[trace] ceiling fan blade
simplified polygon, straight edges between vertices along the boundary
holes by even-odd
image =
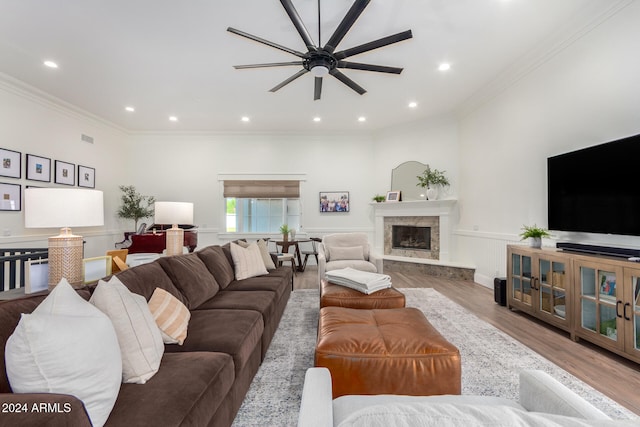
[[[275,48],[292,54],[301,58],[305,58],[305,54],[270,41],[264,39],[236,29],[228,26],[227,31],[235,34],[249,39],[266,45]]]
[[[270,92],[275,92],[296,79],[308,72],[308,70],[307,70],[303,68],[303,69],[299,71],[295,74],[271,89],[270,88]]]
[[[314,101],[320,99],[321,97],[323,78],[321,77],[315,77],[314,92]]]
[[[395,74],[400,74],[403,70],[403,68],[384,66],[351,62],[343,61],[338,61],[337,66],[338,68],[355,69],[359,70],[379,72]]]
[[[334,57],[339,60],[365,52],[380,48],[392,44],[412,38],[412,33],[411,29],[406,31],[402,32],[367,43],[335,53]]]
[[[355,0],[355,1],[343,19],[336,29],[324,48],[327,52],[332,53],[361,14],[371,0]]]
[[[260,64],[256,64],[238,65],[232,66],[236,69],[244,69],[263,68],[268,67],[291,66],[301,66],[305,63],[302,61],[294,61],[290,62],[267,63]]]
[[[361,95],[366,94],[366,90],[360,86],[352,80],[338,70],[334,69],[329,72],[332,75],[356,92]]]
[[[288,15],[304,42],[306,46],[309,51],[316,51],[317,48],[312,39],[311,36],[303,22],[294,6],[290,0],[280,0],[281,3]]]

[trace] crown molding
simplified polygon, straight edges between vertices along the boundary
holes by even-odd
[[[514,62],[466,100],[454,111],[458,118],[464,118],[494,98],[526,77],[543,65],[597,28],[602,24],[632,4],[636,0],[619,0],[615,1],[605,1],[586,9],[582,13],[571,20],[564,26],[544,39],[528,52]]]

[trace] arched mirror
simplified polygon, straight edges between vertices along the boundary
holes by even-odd
[[[391,190],[396,191],[401,191],[401,196],[403,201],[418,200],[425,200],[424,192],[424,188],[417,186],[418,182],[419,182],[417,176],[422,174],[428,165],[415,161],[406,161],[392,170],[391,185]]]

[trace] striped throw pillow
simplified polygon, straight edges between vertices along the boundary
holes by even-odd
[[[186,306],[168,292],[161,288],[156,288],[151,298],[148,303],[149,308],[156,323],[161,332],[164,343],[182,345],[187,336],[188,323],[190,319],[190,313]]]
[[[256,243],[251,243],[247,248],[243,248],[235,243],[231,242],[231,252],[234,263],[236,280],[241,280],[261,275],[266,275],[268,273],[261,255],[260,250]]]

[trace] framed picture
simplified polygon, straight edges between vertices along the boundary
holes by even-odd
[[[103,278],[111,274],[112,270],[112,256],[100,256],[102,257],[87,258],[83,260],[83,270],[84,284],[89,283]]]
[[[386,202],[399,202],[401,199],[401,192],[399,191],[388,191],[386,197]]]
[[[87,166],[78,165],[78,186],[80,187],[95,188],[95,169]]]
[[[51,159],[35,155],[27,154],[26,157],[26,179],[31,180],[49,182],[51,181],[51,173],[50,169],[51,163]]]
[[[55,160],[55,175],[54,182],[57,184],[71,185],[71,186],[75,185],[75,164],[64,162],[59,160]]]
[[[49,268],[48,263],[48,259],[39,259],[35,260],[31,260],[27,261],[25,269],[25,294],[29,294],[49,289],[48,288],[48,274]]]
[[[21,185],[19,184],[0,183],[0,211],[21,211]]]
[[[349,212],[350,206],[349,195],[349,191],[340,191],[336,192],[319,192],[319,202],[320,212]]]
[[[6,149],[0,149],[0,158],[2,162],[0,169],[0,176],[6,177],[17,178],[21,178],[21,153],[19,152]]]

